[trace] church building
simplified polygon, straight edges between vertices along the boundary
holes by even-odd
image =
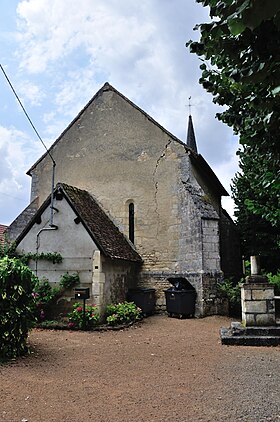
[[[128,289],[138,287],[156,288],[157,309],[165,308],[164,289],[171,287],[168,277],[185,277],[196,290],[196,317],[214,314],[221,312],[221,301],[217,292],[217,283],[224,277],[233,276],[240,273],[239,247],[235,225],[221,206],[221,197],[228,194],[206,161],[198,152],[191,115],[189,119],[187,142],[183,142],[166,130],[152,118],[109,84],[106,82],[42,157],[26,173],[32,178],[30,205],[18,216],[8,229],[9,238],[16,241],[18,251],[27,253],[58,252],[62,257],[62,263],[55,263],[39,260],[29,263],[40,277],[44,276],[52,283],[58,282],[61,274],[78,272],[82,286],[90,287],[91,301],[99,306],[102,311],[108,303],[125,300]]]

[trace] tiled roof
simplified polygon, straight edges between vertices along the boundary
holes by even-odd
[[[137,262],[143,262],[140,256],[136,251],[133,244],[124,236],[111,220],[92,196],[88,192],[66,184],[64,183],[58,183],[55,190],[54,195],[62,194],[66,199],[97,246],[104,254],[112,259],[119,259]],[[37,219],[50,204],[51,197],[49,196],[39,209],[30,222],[25,228],[16,241],[18,243],[23,239]]]
[[[68,201],[81,220],[87,230],[97,245],[105,255],[109,256],[110,258],[141,262],[142,260],[140,256],[136,251],[133,246],[125,237],[101,208],[94,198],[86,191],[63,183],[57,184],[57,192],[62,191],[65,195]]]
[[[212,189],[220,195],[223,196],[229,196],[228,192],[225,189],[209,165],[200,154],[196,154],[194,153],[190,155],[190,156],[192,164],[197,168],[201,175],[203,175],[208,182],[208,185],[212,187]]]
[[[7,226],[5,225],[0,224],[0,245],[3,245],[5,241],[5,232],[7,228]]]

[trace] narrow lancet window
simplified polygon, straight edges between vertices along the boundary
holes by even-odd
[[[135,228],[134,219],[134,205],[135,204],[131,203],[129,205],[129,239],[133,244],[134,242],[134,232]]]

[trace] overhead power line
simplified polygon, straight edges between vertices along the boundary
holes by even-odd
[[[54,194],[54,187],[55,173],[55,169],[56,163],[51,154],[49,150],[46,146],[44,142],[38,132],[33,123],[21,101],[14,88],[4,69],[2,65],[0,63],[0,67],[9,85],[12,90],[22,109],[29,122],[37,136],[40,141],[46,150],[47,153],[51,159],[53,164],[52,169],[52,173],[51,194],[51,204],[50,209],[51,213],[50,218],[50,224],[49,224],[51,228],[58,228],[53,224]]]
[[[15,96],[20,105],[30,124],[37,136],[40,141],[46,150],[52,161],[55,166],[55,162],[49,150],[45,144],[37,130],[27,112],[21,101],[14,88],[2,65],[0,63],[0,67],[5,77]]]

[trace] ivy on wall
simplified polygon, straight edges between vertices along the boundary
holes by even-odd
[[[53,264],[60,263],[62,262],[63,258],[58,252],[50,252],[32,253],[30,252],[23,255],[25,256],[21,257],[28,262],[28,260],[32,259],[33,260],[44,260],[52,262]]]

